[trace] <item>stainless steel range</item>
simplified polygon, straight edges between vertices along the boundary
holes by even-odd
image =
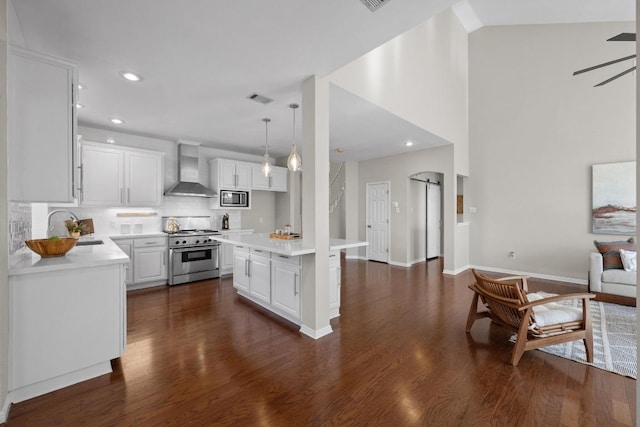
[[[217,230],[201,229],[181,229],[177,231],[164,229],[168,235],[169,258],[168,285],[174,285],[196,281],[220,277],[219,260],[219,242],[211,239],[212,236],[221,234]]]

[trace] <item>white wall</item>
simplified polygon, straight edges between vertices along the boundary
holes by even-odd
[[[467,231],[454,227],[456,220],[455,207],[456,183],[455,174],[468,175],[468,35],[452,11],[448,9],[372,51],[330,75],[331,82],[452,143],[446,153],[434,167],[417,166],[408,171],[403,163],[393,163],[399,171],[387,173],[384,169],[389,169],[389,165],[385,163],[381,171],[372,171],[368,165],[379,164],[379,160],[367,162],[360,170],[360,174],[372,172],[370,176],[395,175],[393,187],[402,186],[402,199],[406,202],[408,176],[412,173],[427,171],[446,172],[444,180],[444,243],[445,271],[453,272],[466,265],[457,259],[457,254],[466,252],[469,248],[459,248],[454,252],[455,242],[463,242],[467,239],[455,237],[456,233]],[[410,261],[406,245],[407,231],[400,233],[392,225],[391,240],[391,260],[407,265]],[[365,188],[360,178],[360,239],[366,239],[364,215]],[[402,185],[394,182],[399,179],[398,172],[402,172]],[[399,156],[410,162],[415,159]],[[391,200],[396,201],[397,196],[392,196]]]
[[[0,182],[4,183],[0,187],[0,423],[6,421],[8,409],[6,400],[8,392],[8,366],[9,344],[9,314],[8,291],[8,233],[7,226],[8,222],[7,179],[7,106],[6,102],[7,96],[7,78],[6,74],[7,66],[7,36],[8,32],[7,25],[7,0],[0,0],[0,134]]]
[[[453,162],[453,145],[441,147],[359,162],[359,204],[362,208],[359,212],[359,240],[366,240],[366,184],[370,182],[390,181],[390,189],[389,202],[398,202],[399,212],[391,208],[390,221],[390,262],[402,265],[410,265],[414,258],[414,254],[408,250],[412,245],[412,217],[411,212],[412,202],[409,176],[426,171],[431,171],[443,174],[443,189],[454,185]],[[450,236],[444,246],[445,263],[453,259],[453,246],[450,242]],[[454,198],[450,191],[444,194],[444,204],[452,204]]]
[[[621,64],[573,77],[573,71],[631,54],[635,50],[632,43],[605,41],[620,32],[635,32],[635,23],[594,23],[589,24],[508,26],[483,28],[470,35],[470,174],[465,186],[465,206],[477,206],[477,213],[464,216],[471,224],[471,264],[499,269],[520,271],[587,281],[588,255],[594,248],[592,240],[617,240],[623,237],[591,234],[591,165],[636,160],[636,119],[635,80],[631,75],[596,89],[593,85],[627,68],[630,64]],[[508,257],[509,251],[516,251],[516,260]]]

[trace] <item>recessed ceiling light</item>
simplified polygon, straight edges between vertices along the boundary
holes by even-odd
[[[106,141],[108,143],[113,144],[115,141],[115,139],[111,138],[107,138]]]
[[[125,121],[121,119],[116,117],[113,117],[109,119],[112,123],[117,124],[123,124],[124,122]]]
[[[410,147],[414,145],[415,144],[411,141],[407,141],[403,144],[407,147]]]
[[[119,73],[122,77],[129,81],[134,82],[138,82],[143,80],[142,76],[139,75],[135,73],[128,71],[123,71]]]
[[[86,107],[83,104],[77,103],[76,106],[77,109],[81,109]]]
[[[87,87],[82,84],[80,82],[78,85],[78,89],[81,90],[85,89]]]

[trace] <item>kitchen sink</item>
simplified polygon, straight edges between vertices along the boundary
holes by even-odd
[[[103,244],[103,242],[104,241],[95,239],[93,240],[79,240],[76,244],[76,246],[95,245]]]

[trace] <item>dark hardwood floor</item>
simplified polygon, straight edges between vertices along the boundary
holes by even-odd
[[[454,277],[441,275],[442,261],[437,259],[406,268],[365,261],[343,261],[342,316],[331,322],[335,332],[316,341],[298,333],[297,328],[235,295],[230,278],[131,292],[128,296],[128,347],[122,358],[113,362],[115,372],[12,406],[7,426],[59,426],[254,425],[269,426],[318,425],[453,426],[594,426],[636,425],[636,381],[538,351],[527,351],[516,368],[508,363],[512,347],[508,340],[510,332],[490,323],[488,319],[477,321],[470,335],[465,332],[465,322],[472,294],[467,285],[472,281],[470,271]],[[529,286],[559,292],[573,292],[573,286],[534,281]]]

